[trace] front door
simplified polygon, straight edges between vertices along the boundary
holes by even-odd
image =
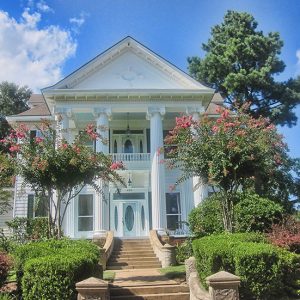
[[[136,222],[137,224],[136,215],[136,203],[123,203],[123,224],[124,236],[136,236]]]

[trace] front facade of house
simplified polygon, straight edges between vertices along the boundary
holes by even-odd
[[[107,230],[113,230],[116,236],[127,238],[147,236],[151,228],[163,232],[167,229],[176,235],[184,234],[186,229],[182,222],[187,220],[188,212],[208,194],[206,186],[201,186],[197,191],[193,191],[193,185],[200,180],[196,178],[189,180],[170,191],[170,186],[174,184],[179,176],[179,170],[168,170],[163,163],[164,156],[158,149],[162,147],[164,137],[175,124],[175,117],[184,114],[190,115],[195,119],[199,119],[202,113],[206,111],[214,95],[214,91],[204,86],[130,37],[127,37],[58,83],[42,90],[42,95],[33,95],[30,101],[31,110],[8,118],[9,123],[26,122],[36,134],[34,125],[42,118],[50,119],[56,127],[60,136],[71,142],[78,133],[89,123],[93,123],[99,128],[108,128],[101,133],[108,138],[109,143],[104,144],[100,141],[88,145],[94,149],[112,155],[113,160],[124,162],[125,170],[119,171],[127,184],[118,193],[114,186],[105,187],[103,194],[99,194],[91,186],[86,186],[68,208],[64,223],[64,234],[73,238],[91,238],[97,236],[104,236]],[[27,216],[32,217],[40,215],[34,205],[34,197],[29,188],[21,189],[22,178],[17,178],[15,191],[14,216]]]

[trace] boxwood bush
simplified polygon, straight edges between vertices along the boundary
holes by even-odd
[[[194,254],[196,259],[199,276],[201,281],[205,286],[205,278],[221,270],[224,270],[241,277],[241,285],[240,289],[241,299],[279,299],[284,296],[294,294],[296,287],[297,275],[297,270],[300,264],[299,256],[266,243],[264,238],[261,234],[245,233],[243,234],[231,234],[213,235],[196,240],[193,243]]]
[[[20,246],[14,251],[14,255],[16,263],[17,277],[18,286],[22,292],[22,296],[24,300],[45,299],[59,299],[64,300],[75,299],[75,283],[91,276],[102,277],[102,268],[98,265],[99,255],[99,250],[95,245],[87,241],[57,240],[50,240],[41,242],[33,242]]]

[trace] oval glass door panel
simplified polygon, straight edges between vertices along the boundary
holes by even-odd
[[[118,213],[117,206],[115,206],[114,215],[115,229],[117,232],[118,228]]]
[[[131,205],[129,205],[126,207],[125,216],[125,224],[128,231],[132,231],[134,223],[134,213],[133,209]]]
[[[142,230],[145,230],[145,214],[144,207],[142,204],[141,213],[141,218]]]
[[[131,141],[130,140],[126,140],[125,144],[124,145],[124,152],[127,153],[133,153],[133,146]]]

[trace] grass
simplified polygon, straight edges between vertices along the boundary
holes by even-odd
[[[185,278],[186,274],[185,267],[185,265],[179,265],[177,266],[172,266],[164,268],[159,269],[160,273],[164,275],[168,278],[170,279],[174,279],[178,278],[180,279]]]
[[[103,272],[103,280],[105,280],[111,282],[114,280],[115,276],[115,272],[108,270],[107,270]]]
[[[7,281],[8,283],[11,282],[15,282],[16,280],[16,272],[14,271],[10,271],[8,275]]]

